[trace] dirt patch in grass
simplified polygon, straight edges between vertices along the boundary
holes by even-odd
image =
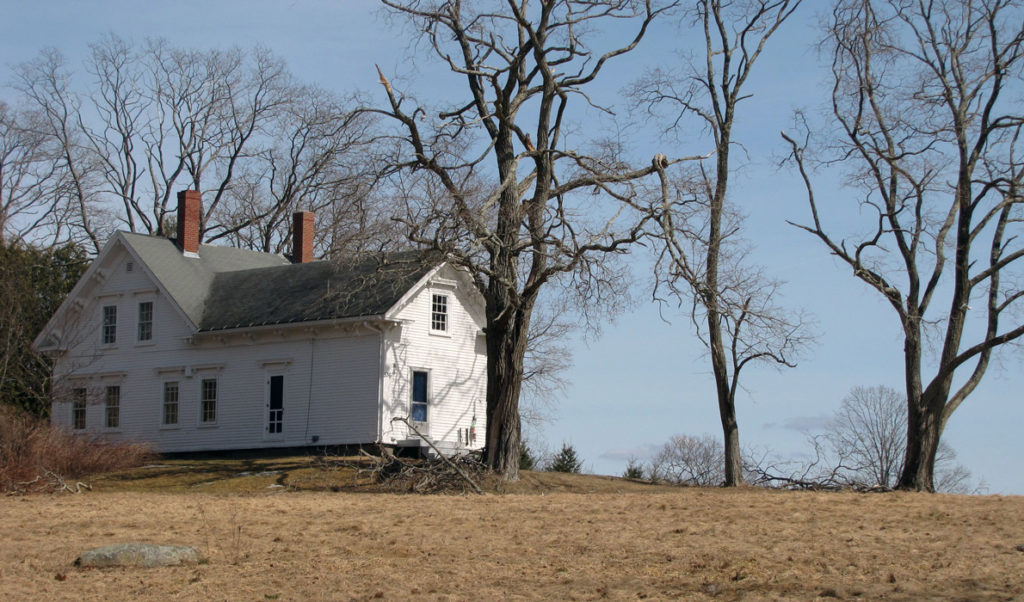
[[[472,496],[366,495],[264,488],[256,495],[113,492],[0,498],[0,516],[7,535],[0,549],[0,573],[4,597],[60,599],[441,599],[445,600],[516,599],[865,599],[908,600],[931,599],[1007,600],[1024,598],[1024,554],[1014,547],[1024,543],[1024,498],[901,494],[821,493],[707,489]],[[148,569],[77,570],[70,564],[83,549],[127,541],[197,546],[206,559],[200,566]],[[586,482],[611,484],[593,477]]]

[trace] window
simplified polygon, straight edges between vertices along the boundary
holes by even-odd
[[[432,294],[431,321],[431,330],[439,332],[448,332],[448,295]]]
[[[208,424],[216,422],[217,388],[217,379],[203,379],[201,385],[201,405],[200,422]]]
[[[72,390],[72,428],[75,430],[82,430],[86,428],[86,416],[87,392],[85,388],[76,388]]]
[[[179,386],[178,382],[165,382],[163,392],[163,416],[162,425],[178,425],[178,420]]]
[[[106,386],[106,406],[105,410],[106,420],[106,427],[111,429],[119,427],[120,393],[120,386]]]
[[[428,373],[424,371],[413,371],[412,383],[411,418],[413,422],[427,422],[427,411]]]
[[[143,302],[138,304],[138,341],[148,341],[152,340],[153,328],[153,302]]]
[[[103,344],[112,344],[116,342],[117,306],[103,306],[102,341]]]

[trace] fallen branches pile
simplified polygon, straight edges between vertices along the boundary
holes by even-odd
[[[860,473],[845,463],[846,458],[842,457],[831,461],[826,458],[822,448],[816,439],[812,439],[816,456],[808,461],[769,460],[767,453],[758,458],[748,455],[744,463],[745,479],[749,484],[772,489],[819,491],[884,492],[892,489],[883,486],[861,482],[850,476]]]
[[[460,455],[449,458],[440,456],[430,459],[413,459],[396,457],[388,448],[381,448],[382,455],[374,456],[364,451],[360,453],[368,460],[359,470],[361,474],[368,475],[376,482],[391,491],[430,494],[440,493],[453,494],[475,493],[484,494],[476,482],[486,478],[489,471],[485,465],[470,455]]]
[[[21,495],[33,493],[59,493],[64,492],[80,494],[84,490],[92,490],[92,486],[80,481],[70,484],[60,475],[45,468],[42,473],[30,480],[10,483],[6,492],[7,495]]]

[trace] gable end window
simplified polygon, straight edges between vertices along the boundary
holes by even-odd
[[[87,392],[85,388],[76,388],[72,390],[72,428],[75,430],[85,430],[86,424]]]
[[[201,385],[201,398],[200,419],[201,423],[208,424],[212,424],[216,422],[217,416],[217,379],[203,379]]]
[[[448,296],[440,294],[433,294],[431,306],[431,331],[436,332],[448,332]]]
[[[163,393],[163,417],[162,424],[166,426],[174,425],[178,425],[179,393],[179,386],[178,382],[165,382]]]
[[[428,392],[428,373],[424,371],[414,371],[412,374],[412,391],[410,413],[412,421],[417,422],[427,422]]]
[[[106,387],[106,405],[105,410],[106,424],[106,428],[111,429],[119,428],[120,400],[120,386],[115,385]]]
[[[153,333],[153,302],[143,302],[138,304],[138,342],[151,341]]]
[[[112,344],[116,342],[117,306],[103,306],[102,323],[102,344]]]

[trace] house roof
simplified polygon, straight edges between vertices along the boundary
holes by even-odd
[[[121,232],[120,236],[151,272],[194,325],[200,325],[214,277],[219,273],[241,270],[291,265],[283,256],[234,248],[200,244],[198,258],[186,257],[171,239]]]
[[[200,332],[256,326],[382,315],[397,302],[417,282],[441,262],[438,256],[429,257],[417,252],[367,254],[344,262],[316,262],[293,264],[283,256],[227,247],[200,245],[197,258],[184,256],[172,240],[164,238],[122,233],[124,239]]]
[[[422,254],[414,252],[375,254],[340,263],[322,261],[220,273],[215,277],[199,330],[206,331],[264,325],[383,315],[411,288],[437,265],[437,261],[425,261]]]

